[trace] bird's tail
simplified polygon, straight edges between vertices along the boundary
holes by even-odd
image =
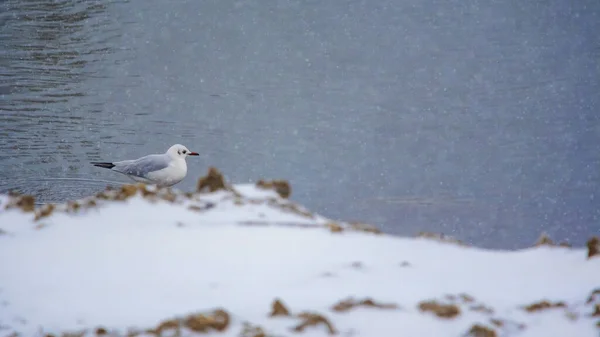
[[[104,168],[111,169],[116,166],[112,163],[108,162],[91,162],[91,164],[95,166]]]

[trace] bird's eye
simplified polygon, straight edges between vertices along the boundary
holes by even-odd
[[[184,154],[188,152],[185,150],[182,151]]]

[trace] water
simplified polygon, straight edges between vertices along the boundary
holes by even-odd
[[[439,0],[317,1],[147,0],[143,1],[5,0],[0,6],[0,189],[35,194],[41,202],[55,202],[90,195],[111,182],[128,182],[127,178],[89,165],[89,161],[126,159],[164,151],[172,144],[181,143],[203,155],[189,159],[188,177],[176,187],[193,191],[196,179],[211,165],[221,169],[233,183],[268,178],[290,179],[293,199],[329,217],[373,223],[392,233],[411,235],[421,231],[442,232],[483,247],[519,248],[530,245],[541,232],[578,245],[600,230],[600,5],[599,1],[443,1]]]

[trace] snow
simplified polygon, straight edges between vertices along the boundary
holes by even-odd
[[[76,332],[89,336],[106,331],[120,336],[136,330],[139,336],[150,336],[163,323],[176,322],[182,335],[247,336],[329,336],[330,332],[323,322],[295,330],[303,322],[323,316],[338,336],[468,336],[515,336],[599,336],[600,314],[592,315],[600,301],[600,294],[593,296],[593,291],[600,288],[600,257],[588,258],[586,249],[542,246],[516,251],[492,251],[429,238],[409,238],[369,232],[342,221],[334,221],[313,213],[270,190],[243,183],[227,190],[188,194],[176,190],[129,186],[128,190],[107,191],[100,195],[55,207],[37,220],[43,208],[28,212],[14,205],[21,197],[0,195],[0,336],[38,336]],[[423,311],[428,300],[448,305],[449,317],[441,317],[430,311]],[[349,299],[367,302],[347,310],[333,309],[336,304]],[[270,316],[275,300],[280,300],[291,315]],[[526,306],[543,301],[553,304],[563,302],[559,307],[527,311]],[[219,316],[211,320],[217,309],[223,310],[229,320],[219,325]],[[193,325],[194,317],[211,323]],[[475,326],[485,328],[477,334]]]

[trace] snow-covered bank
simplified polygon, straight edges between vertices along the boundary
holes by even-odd
[[[224,186],[216,170],[198,182],[202,192],[188,193],[139,185],[128,185],[76,202],[33,209],[33,197],[0,195],[0,336],[86,335],[171,336],[201,335],[258,337],[263,336],[556,336],[596,337],[600,335],[600,256],[591,256],[599,243],[591,239],[588,248],[570,248],[546,244],[519,251],[490,251],[427,237],[405,238],[378,233],[373,227],[336,221],[314,214],[286,198],[291,192],[284,182]]]

